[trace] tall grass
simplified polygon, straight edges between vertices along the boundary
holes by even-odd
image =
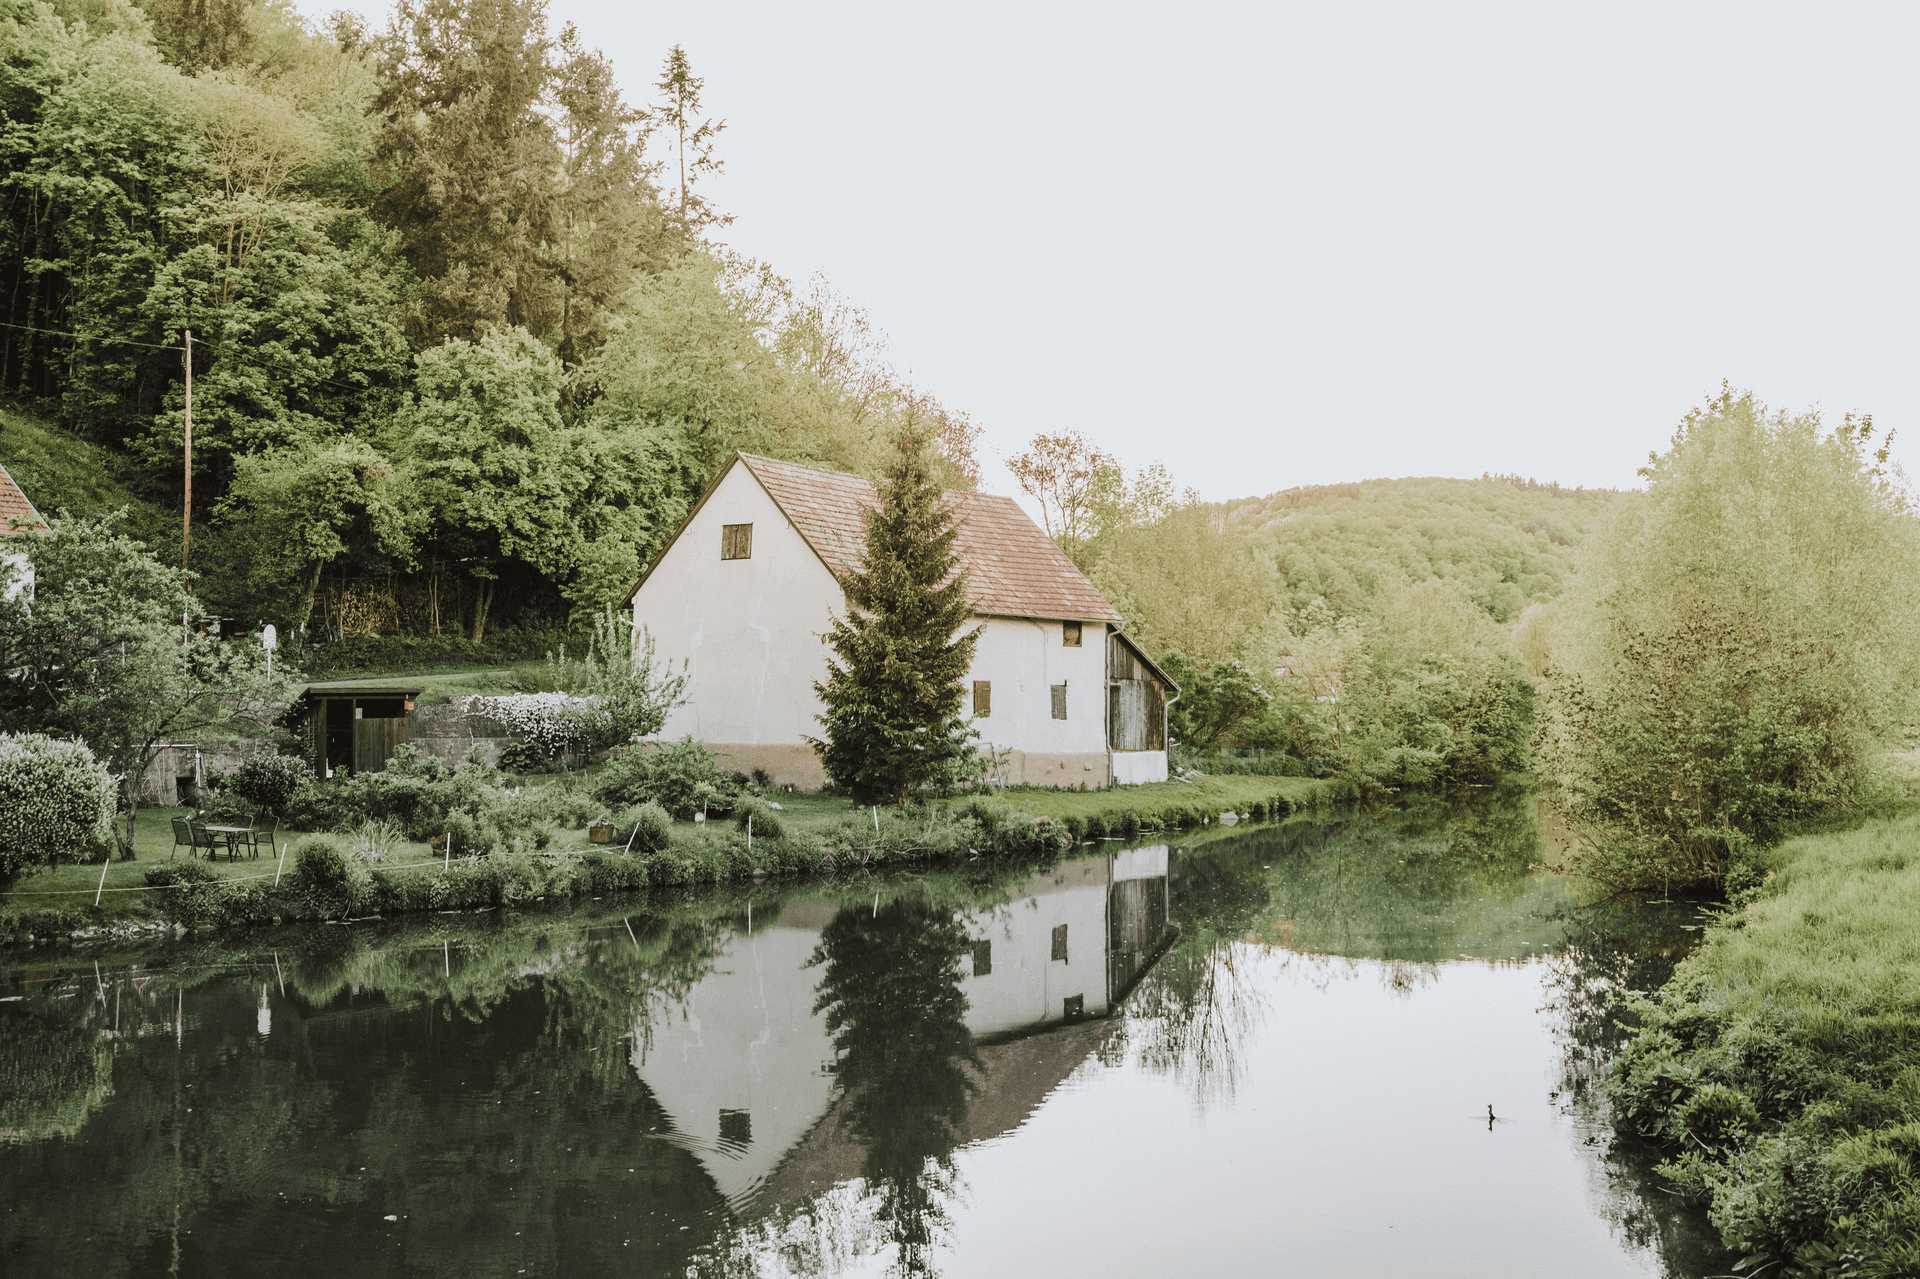
[[[1670,1145],[1673,1156],[1660,1170],[1680,1187],[1709,1200],[1711,1217],[1726,1243],[1761,1260],[1783,1263],[1783,1274],[1865,1277],[1920,1274],[1920,814],[1910,813],[1790,841],[1764,856],[1753,900],[1707,937],[1656,1000],[1640,1005],[1641,1027],[1623,1051],[1608,1089],[1622,1124]]]

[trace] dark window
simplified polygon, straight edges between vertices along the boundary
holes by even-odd
[[[1085,1015],[1084,1006],[1084,994],[1066,998],[1063,1002],[1063,1014],[1065,1019],[1071,1022],[1083,1019]]]
[[[991,682],[982,680],[973,682],[973,715],[977,718],[990,717],[991,705]]]
[[[1067,687],[1065,683],[1051,686],[1052,718],[1063,720],[1067,719]]]
[[[1082,645],[1082,623],[1077,621],[1063,622],[1063,646],[1078,647]]]
[[[1062,924],[1053,928],[1051,936],[1051,960],[1064,962],[1068,960],[1067,940],[1068,934],[1068,925]]]
[[[979,977],[990,974],[992,970],[990,939],[974,942],[972,949],[972,976]]]
[[[722,560],[751,558],[752,524],[741,524],[723,525]]]
[[[719,1115],[719,1138],[722,1143],[740,1146],[745,1146],[751,1144],[751,1116],[749,1111],[722,1109]]]

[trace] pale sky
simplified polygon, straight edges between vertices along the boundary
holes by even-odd
[[[817,270],[870,314],[916,382],[982,423],[989,491],[1017,491],[997,460],[1040,432],[1079,428],[1132,468],[1158,459],[1210,501],[1367,477],[1518,472],[1571,485],[1624,486],[1687,410],[1728,382],[1780,407],[1869,412],[1904,435],[1895,455],[1920,459],[1916,137],[1920,4],[1187,3],[749,3],[650,4],[551,0],[552,31],[571,21],[616,64],[631,102],[644,105],[669,47],[684,45],[722,134],[726,174],[707,189],[737,220],[720,238],[799,283]],[[382,28],[386,7],[360,6]],[[298,0],[314,15],[338,4]]]

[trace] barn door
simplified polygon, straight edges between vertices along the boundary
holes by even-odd
[[[383,771],[396,746],[405,739],[405,718],[362,718],[354,721],[354,772]]]

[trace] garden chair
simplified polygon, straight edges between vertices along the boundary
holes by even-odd
[[[172,820],[173,840],[173,845],[169,855],[170,859],[177,854],[179,848],[185,846],[192,850],[196,847],[187,819],[175,816]]]
[[[217,851],[217,843],[214,834],[207,830],[204,822],[192,821],[187,823],[196,856],[202,849],[211,862]]]
[[[277,815],[269,815],[264,827],[259,825],[257,817],[246,841],[250,851],[250,857],[258,858],[263,842],[270,856],[274,851],[279,820]]]

